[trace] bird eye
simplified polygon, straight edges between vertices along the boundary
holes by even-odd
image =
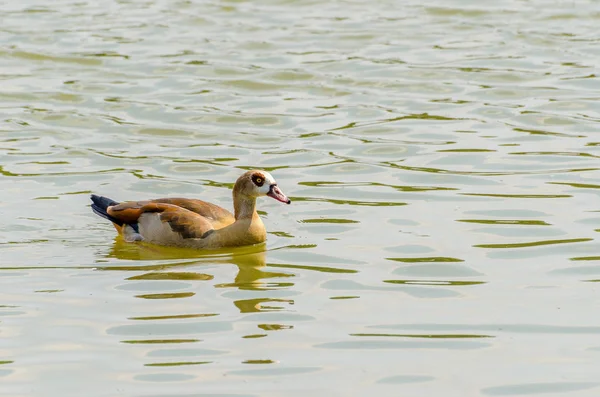
[[[255,175],[252,178],[253,183],[261,188],[265,181],[263,177],[261,176]]]

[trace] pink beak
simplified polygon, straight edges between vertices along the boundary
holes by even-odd
[[[276,184],[270,185],[270,189],[267,195],[279,201],[290,205],[291,201],[279,188]]]

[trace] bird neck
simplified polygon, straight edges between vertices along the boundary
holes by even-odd
[[[245,219],[251,219],[258,216],[256,209],[256,198],[243,195],[238,195],[234,194],[233,198],[234,206],[234,214],[236,220]]]

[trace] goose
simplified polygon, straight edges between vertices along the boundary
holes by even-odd
[[[281,191],[272,175],[263,170],[252,170],[244,173],[237,180],[232,191],[234,214],[219,206],[202,200],[182,198],[165,198],[142,201],[128,201],[119,203],[109,198],[91,194],[93,213],[112,222],[117,231],[128,243],[141,241],[159,245],[203,249],[227,248],[261,243],[266,240],[266,229],[256,210],[256,197],[268,196],[282,203],[290,204],[291,200]]]

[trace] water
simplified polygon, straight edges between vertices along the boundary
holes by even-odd
[[[599,390],[600,322],[598,315],[600,193],[598,72],[600,7],[593,1],[509,1],[496,4],[471,1],[392,2],[206,1],[137,1],[65,2],[5,1],[1,6],[0,43],[0,395],[5,396],[317,396],[510,396],[515,395],[596,396]],[[198,197],[231,208],[230,187],[240,173],[249,167],[269,170],[293,201],[291,207],[263,198],[258,205],[269,233],[267,245],[211,253],[129,245],[115,239],[114,229],[90,212],[88,195],[92,192],[121,200],[176,196]]]

